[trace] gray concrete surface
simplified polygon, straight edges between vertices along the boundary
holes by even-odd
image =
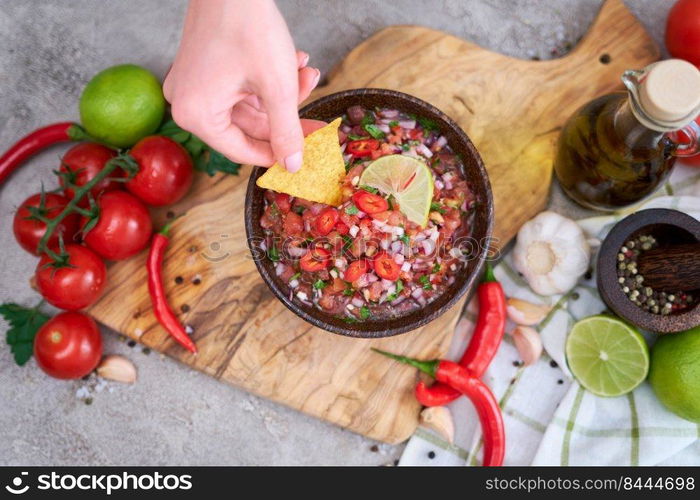
[[[62,382],[48,378],[31,362],[21,369],[14,364],[4,342],[0,342],[0,464],[54,465],[221,464],[392,464],[403,449],[379,444],[222,384],[153,353],[146,355],[139,346],[129,347],[113,333],[105,332],[105,352],[127,354],[138,366],[140,378],[134,387],[88,381]],[[0,2],[0,148],[4,149],[22,134],[38,126],[58,120],[77,119],[77,100],[83,85],[98,70],[117,63],[132,62],[146,66],[162,77],[176,50],[186,1],[15,0]],[[393,24],[420,24],[444,30],[495,50],[518,57],[553,58],[584,33],[600,5],[600,0],[450,0],[440,1],[280,0],[280,4],[298,47],[311,53],[311,63],[326,72],[356,44],[380,28]],[[15,207],[44,182],[47,187],[55,185],[50,171],[57,167],[62,148],[55,148],[32,161],[0,189],[0,300],[34,305],[39,299],[27,283],[37,262],[16,245],[10,229]],[[666,11],[673,2],[654,0],[627,0],[628,5],[658,40],[662,40]],[[554,188],[553,206],[570,214],[581,214]]]

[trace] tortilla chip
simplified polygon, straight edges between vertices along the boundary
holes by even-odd
[[[341,187],[342,181],[346,174],[343,157],[339,144],[338,129],[342,119],[338,118],[326,126],[319,129],[306,136],[304,143],[302,168],[297,173],[290,173],[282,166],[276,163],[257,179],[256,185],[264,189],[269,189],[307,200],[334,206],[338,205],[342,202]]]

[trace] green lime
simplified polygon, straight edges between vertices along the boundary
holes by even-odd
[[[685,419],[700,423],[700,326],[684,332],[662,335],[652,347],[649,380],[659,400],[672,412]]]
[[[566,341],[566,356],[569,367],[580,384],[595,395],[611,397],[623,395],[633,390],[645,380],[649,369],[649,354],[647,345],[641,334],[631,326],[620,320],[612,317],[599,315],[586,318],[577,322],[573,327]]]
[[[427,224],[433,194],[434,182],[430,168],[424,162],[414,158],[398,154],[383,156],[374,161],[364,170],[360,180],[360,185],[366,185],[377,189],[386,194],[391,194],[399,202],[399,210],[411,221],[423,227]]]
[[[88,83],[82,93],[79,106],[82,125],[91,136],[100,141],[116,147],[124,147],[133,145],[142,138],[156,131],[162,120],[165,109],[165,103],[160,82],[152,73],[142,67],[130,64],[125,64],[108,68],[95,75]]]

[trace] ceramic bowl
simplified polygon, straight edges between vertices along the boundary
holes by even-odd
[[[325,96],[303,107],[300,112],[303,118],[329,121],[344,114],[351,105],[362,105],[368,108],[388,107],[429,119],[435,122],[455,153],[462,157],[464,168],[464,174],[469,182],[477,200],[471,235],[478,242],[488,242],[492,232],[493,220],[493,202],[489,179],[480,155],[469,138],[454,121],[432,105],[415,97],[397,91],[378,89],[354,89]],[[446,312],[474,287],[480,275],[489,246],[482,244],[464,269],[456,277],[456,281],[437,298],[425,306],[406,315],[390,319],[348,323],[324,312],[311,305],[306,305],[294,298],[290,299],[288,286],[276,276],[274,263],[265,258],[254,258],[261,277],[278,299],[295,314],[312,324],[327,331],[351,337],[368,338],[387,337],[414,330],[427,324]],[[245,223],[249,246],[254,256],[262,254],[255,244],[265,238],[259,222],[264,210],[264,190],[256,186],[256,179],[266,171],[261,167],[255,167],[250,177],[246,195]]]

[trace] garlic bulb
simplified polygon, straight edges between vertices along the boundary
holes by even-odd
[[[590,247],[580,226],[572,220],[550,211],[545,211],[523,225],[518,234],[513,254],[515,268],[523,275],[533,291],[544,296],[564,293],[573,288],[578,280],[588,269],[590,257]]]

